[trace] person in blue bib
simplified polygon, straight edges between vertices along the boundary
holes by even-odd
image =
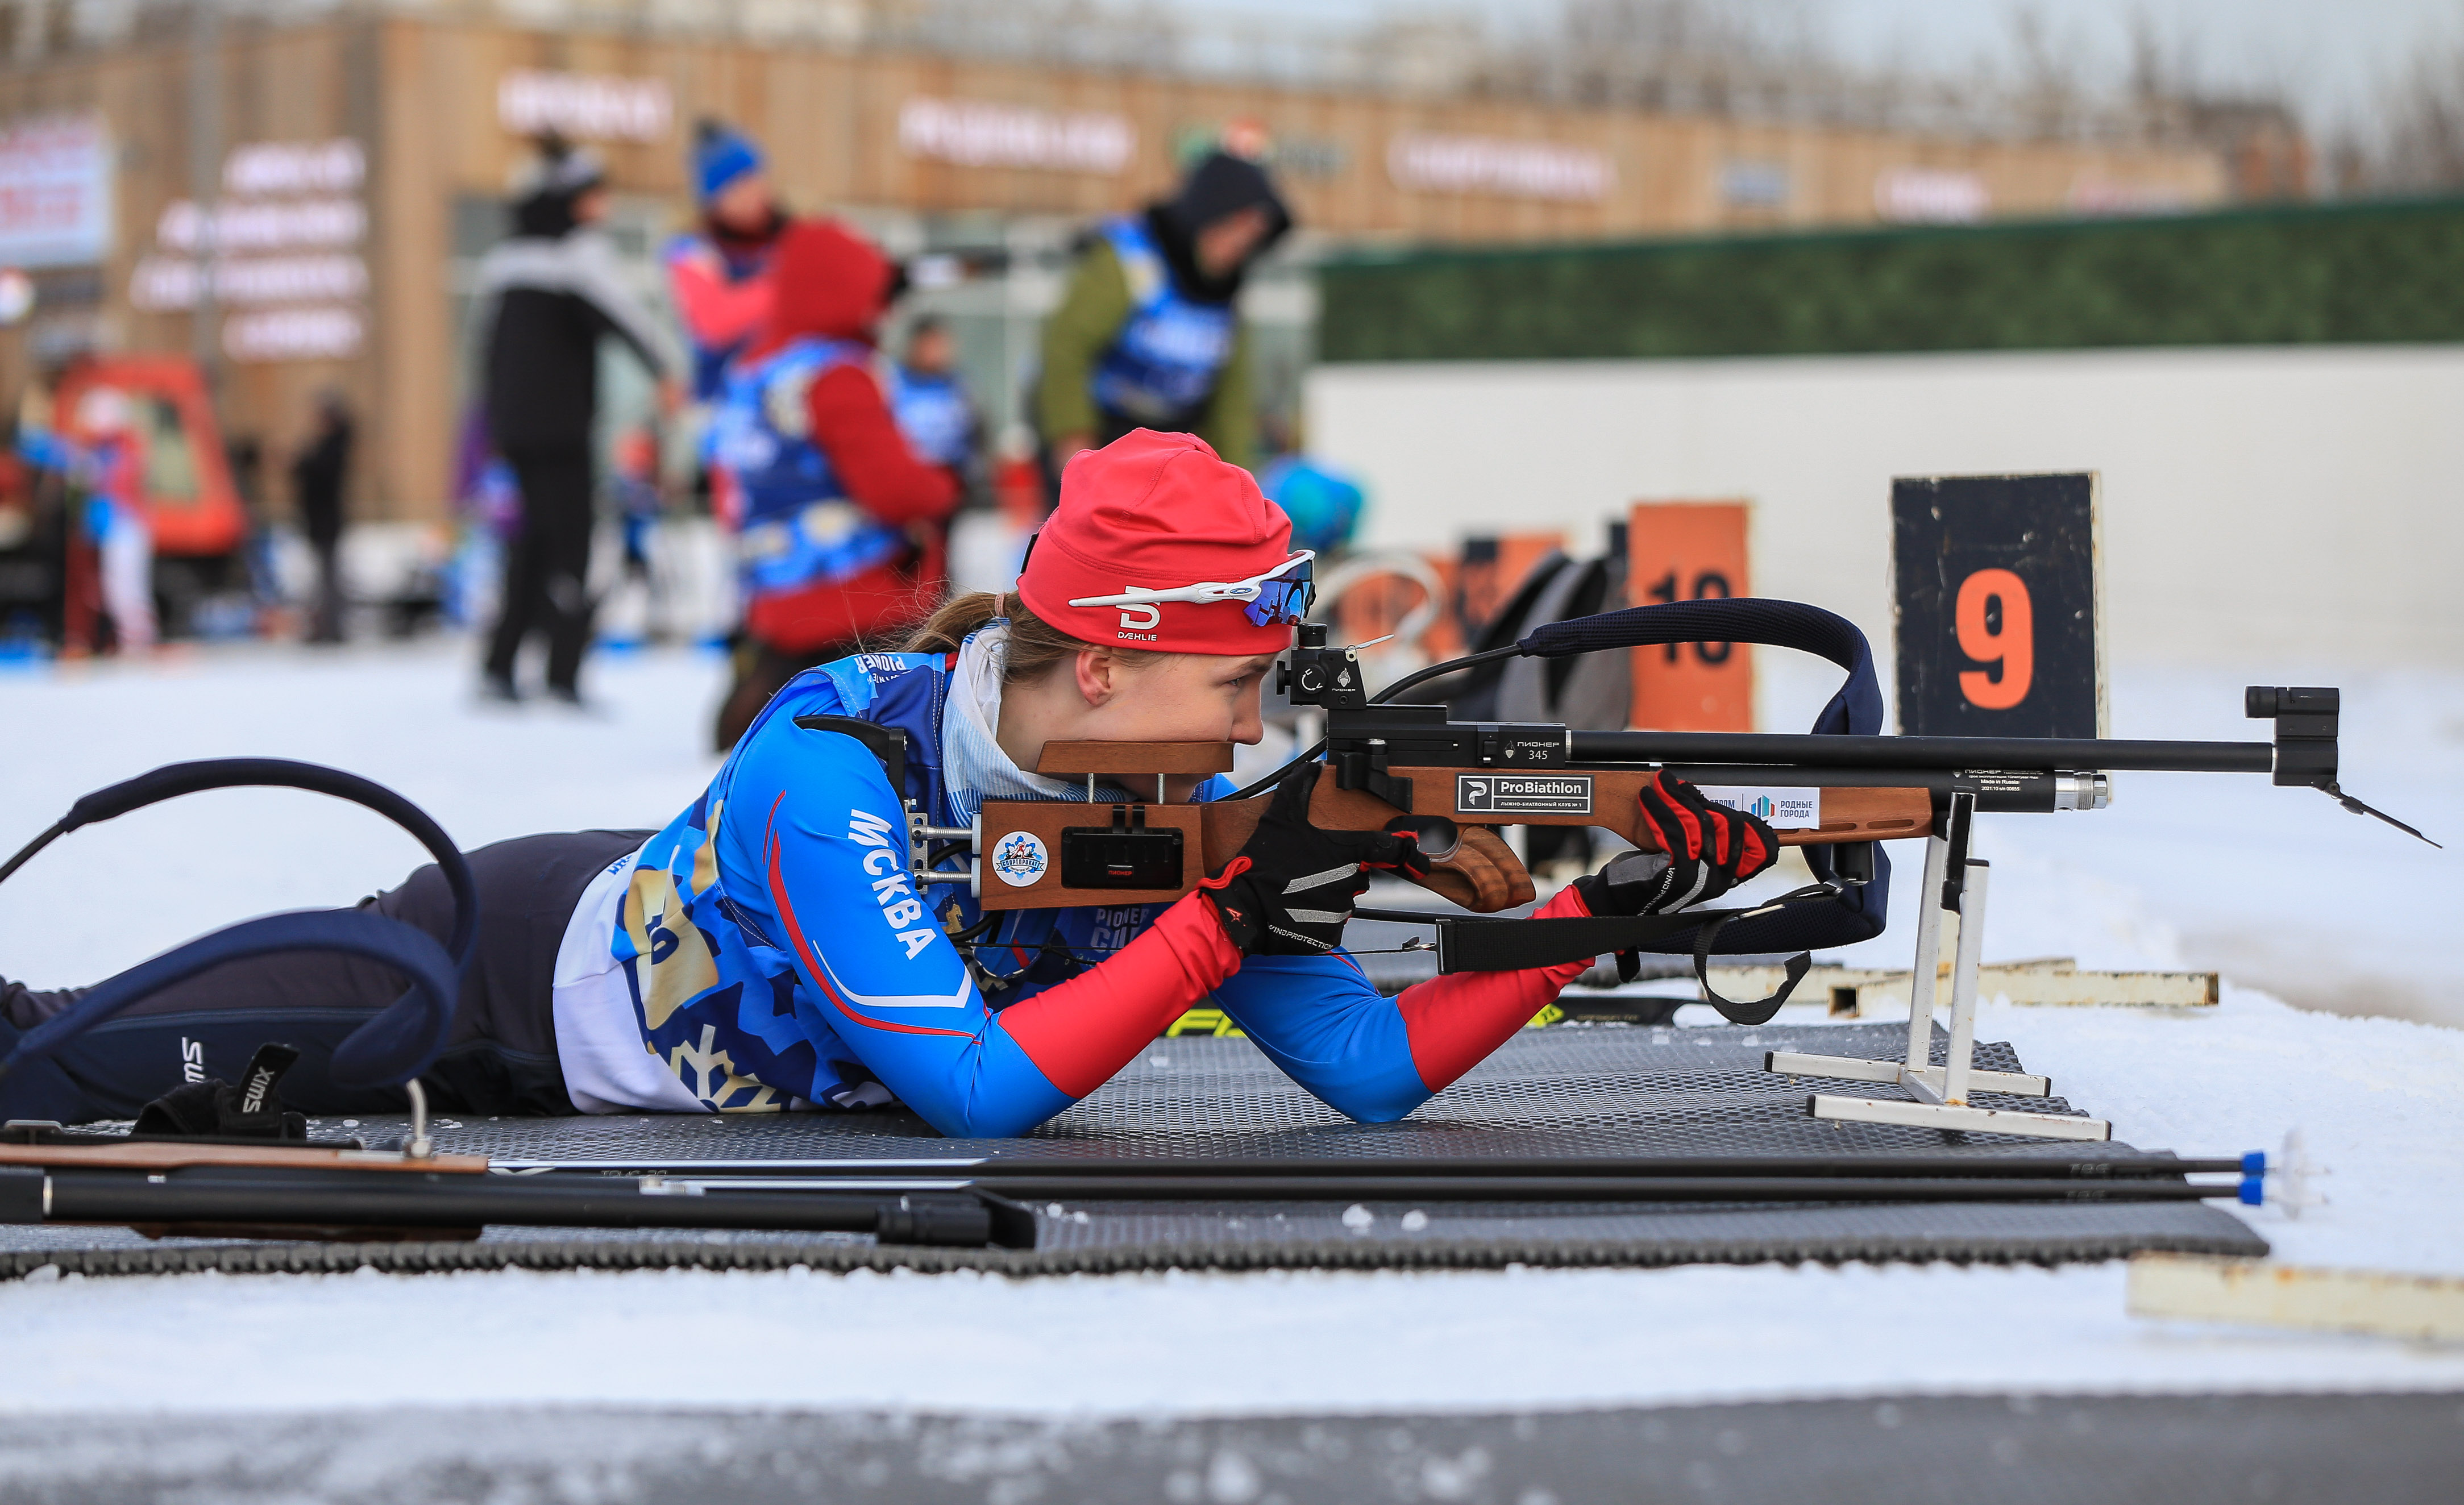
[[[1235,305],[1246,270],[1292,227],[1292,217],[1263,167],[1243,158],[1218,151],[1195,164],[1177,193],[1138,213],[1104,220],[1092,230],[1061,301],[1045,325],[1034,405],[1037,430],[1057,474],[1078,451],[1110,443],[1133,428],[1197,433],[1226,462],[1254,469],[1259,447],[1245,340]]]
[[[909,325],[901,355],[886,373],[891,413],[917,457],[948,470],[963,496],[973,501],[981,491],[980,460],[983,444],[983,423],[958,365],[957,344],[949,325],[936,316],[924,315]]]
[[[778,241],[771,312],[758,339],[733,361],[701,447],[713,483],[714,512],[737,534],[742,619],[731,687],[714,727],[716,751],[728,751],[773,695],[799,672],[873,643],[894,643],[942,599],[947,519],[960,498],[959,485],[946,467],[921,455],[898,422],[874,338],[897,288],[897,269],[855,231],[833,221],[806,220],[793,223]]]
[[[1177,902],[985,912],[954,852],[921,874],[911,866],[910,812],[937,826],[970,826],[990,799],[1116,803],[1151,796],[1145,777],[1056,778],[1036,772],[1049,742],[1258,742],[1261,683],[1310,602],[1312,559],[1250,476],[1189,436],[1139,431],[1076,459],[1013,594],[966,596],[944,606],[897,651],[847,656],[800,675],[772,699],[707,788],[660,832],[581,832],[524,838],[472,853],[481,924],[446,1055],[421,1078],[432,1100],[453,1112],[747,1113],[908,1108],[945,1136],[1024,1134],[1103,1085],[1185,1010],[1211,999],[1289,1077],[1339,1113],[1369,1123],[1402,1118],[1497,1049],[1589,964],[1443,976],[1384,997],[1341,945],[1368,872],[1425,870],[1407,834],[1320,830],[1307,818],[1313,765],[1285,781],[1243,847]],[[73,1120],[127,1116],[187,1071],[229,1078],[269,1037],[302,1052],[282,1086],[291,1107],[321,1113],[398,1109],[402,1092],[341,1090],[325,1069],[333,1047],[399,992],[384,968],[324,954],[233,963],[169,990],[0,1084],[0,1116]],[[1541,915],[1637,914],[1711,901],[1777,856],[1771,828],[1672,779],[1645,789],[1641,806],[1667,854],[1630,854],[1547,902]],[[434,867],[366,905],[444,935],[452,908]],[[1053,855],[994,822],[983,830],[984,885],[1035,878]],[[0,1051],[79,995],[0,983]],[[1223,779],[1166,778],[1172,801],[1221,797]]]

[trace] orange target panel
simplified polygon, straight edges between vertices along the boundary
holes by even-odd
[[[1751,594],[1749,570],[1749,503],[1732,502],[1646,502],[1635,504],[1629,515],[1627,600],[1636,605]],[[1749,644],[1724,643],[1655,645],[1634,648],[1632,725],[1639,730],[1748,731],[1755,730],[1752,654]]]

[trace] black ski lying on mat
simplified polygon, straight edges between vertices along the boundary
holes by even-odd
[[[1651,1159],[1212,1160],[1069,1162],[1056,1160],[718,1162],[662,1166],[659,1173],[712,1196],[770,1192],[834,1194],[869,1188],[943,1192],[993,1189],[1021,1201],[1752,1202],[2152,1202],[2234,1200],[2254,1204],[2263,1198],[2264,1156],[2184,1161],[2163,1156],[2094,1159],[2026,1156],[1791,1157],[1677,1157]],[[541,1162],[497,1161],[490,1168],[507,1177],[547,1172]],[[556,1170],[614,1169],[623,1163],[564,1163]],[[2187,1175],[2233,1174],[2233,1181],[2191,1183]]]
[[[952,1192],[998,1187],[1002,1195],[1027,1202],[1215,1202],[1246,1201],[1297,1202],[1657,1203],[2040,1202],[2091,1203],[2243,1200],[2243,1183],[2195,1183],[2167,1179],[2066,1180],[1810,1177],[1374,1176],[1064,1176],[810,1180],[800,1181],[716,1177],[681,1182],[717,1203],[782,1191],[786,1197],[836,1194],[867,1186],[896,1187],[915,1192]]]
[[[515,1180],[462,1174],[197,1167],[156,1173],[0,1165],[0,1224],[118,1224],[165,1232],[355,1239],[459,1232],[469,1237],[487,1226],[852,1232],[872,1234],[882,1243],[952,1247],[1034,1248],[1034,1214],[989,1191],[967,1188],[905,1189],[882,1184],[841,1192],[738,1190],[705,1196],[698,1185],[600,1176],[544,1175]]]
[[[503,1176],[562,1171],[686,1176],[701,1179],[725,1176],[912,1179],[940,1175],[992,1183],[1012,1178],[1091,1177],[1153,1177],[1498,1178],[1833,1177],[1869,1179],[1899,1177],[2088,1180],[2212,1174],[2263,1175],[2266,1157],[2256,1153],[2233,1158],[2184,1159],[2159,1154],[2092,1157],[2009,1154],[1824,1156],[1274,1158],[1270,1157],[1095,1159],[952,1157],[948,1158],[748,1160],[601,1159],[585,1160],[493,1158],[489,1168]]]

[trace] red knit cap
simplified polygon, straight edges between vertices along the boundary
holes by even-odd
[[[1082,450],[1066,468],[1058,507],[1039,534],[1017,591],[1042,621],[1085,643],[1167,651],[1238,656],[1275,652],[1291,645],[1290,624],[1251,624],[1241,602],[1171,602],[1149,606],[1071,607],[1070,600],[1243,579],[1273,570],[1291,556],[1289,519],[1261,492],[1248,471],[1220,460],[1208,446],[1192,435],[1137,429],[1101,449]]]

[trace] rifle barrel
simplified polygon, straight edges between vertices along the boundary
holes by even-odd
[[[1575,764],[1619,763],[1756,764],[1849,770],[2140,771],[2271,774],[2275,768],[2276,748],[2270,743],[2154,740],[1903,736],[1642,731],[1577,731],[1571,734],[1571,760]]]

